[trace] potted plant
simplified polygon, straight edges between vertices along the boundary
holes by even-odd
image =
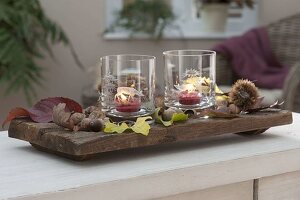
[[[202,21],[203,21],[203,30],[207,32],[224,32],[226,28],[228,13],[229,4],[233,2],[237,4],[241,9],[245,6],[252,8],[254,3],[253,0],[196,0],[195,2],[198,9],[200,9]]]
[[[175,16],[170,5],[169,5],[167,1],[163,0],[134,0],[124,5],[122,9],[116,12],[116,19],[114,23],[106,30],[105,29],[104,33],[115,32],[117,28],[129,31],[130,36],[137,34],[144,34],[149,36],[153,38],[160,39],[163,35],[165,28],[172,23],[175,18]]]
[[[48,18],[45,14],[40,4],[39,0],[28,0],[24,1],[8,0],[1,0],[0,3],[0,80],[1,87],[6,86],[6,94],[12,93],[18,91],[23,91],[28,102],[30,103],[35,96],[35,87],[41,85],[43,76],[42,77],[43,68],[37,64],[36,60],[44,58],[46,52],[53,57],[53,54],[51,50],[51,44],[55,44],[62,43],[69,46],[77,64],[81,67],[82,66],[68,38],[60,26]]]

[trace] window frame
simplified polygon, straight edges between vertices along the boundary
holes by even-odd
[[[251,9],[244,7],[242,10],[242,18],[228,18],[227,24],[226,31],[221,33],[210,33],[202,31],[201,29],[203,22],[200,17],[200,19],[195,18],[192,14],[194,7],[192,6],[194,0],[170,0],[171,5],[176,18],[173,25],[179,28],[169,27],[165,28],[163,39],[222,39],[234,36],[240,35],[246,31],[258,25],[258,16],[259,6],[257,1],[253,9]],[[123,0],[106,0],[106,16],[105,20],[106,26],[104,27],[108,27],[115,21],[116,17],[114,13],[121,9],[123,5]],[[150,38],[148,35],[140,33],[130,36],[129,31],[123,30],[122,31],[118,30],[118,31],[109,33],[105,33],[103,37],[108,40],[125,39],[146,39]]]

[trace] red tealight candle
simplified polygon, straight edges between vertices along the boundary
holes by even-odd
[[[199,92],[191,92],[187,91],[183,91],[179,93],[179,103],[183,105],[192,105],[199,104],[200,102],[200,97],[198,93]]]
[[[120,112],[138,112],[140,109],[140,105],[141,107],[140,101],[139,99],[135,99],[128,101],[125,102],[121,100],[121,101],[117,99],[115,100],[116,106],[116,110]]]
[[[198,93],[196,90],[195,86],[192,84],[185,84],[181,86],[181,92],[179,94],[179,103],[183,105],[192,105],[199,104],[200,102],[200,97]]]
[[[116,110],[120,112],[136,112],[140,110],[141,102],[139,97],[136,97],[137,92],[135,89],[127,87],[119,87],[116,94],[115,99]]]

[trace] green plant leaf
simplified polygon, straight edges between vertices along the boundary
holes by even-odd
[[[107,28],[104,32],[113,32],[116,27],[122,28],[128,30],[131,36],[137,33],[144,33],[150,36],[155,39],[160,39],[163,35],[163,33],[166,27],[171,25],[175,18],[175,16],[170,5],[166,0],[153,0],[149,1],[141,0],[136,0],[129,3],[125,4],[121,10],[116,13],[117,19],[111,26]]]
[[[71,53],[75,60],[78,66],[82,67],[74,48],[61,27],[46,16],[40,4],[39,0],[14,1],[12,0],[1,0],[0,4],[0,80],[1,86],[6,87],[6,95],[18,91],[23,91],[29,103],[35,96],[35,86],[41,86],[43,75],[42,77],[43,68],[38,65],[36,61],[38,59],[44,58],[46,53],[47,54],[54,58],[51,47],[54,44],[62,43],[69,46]]]
[[[172,118],[173,122],[184,121],[186,121],[188,119],[188,115],[183,113],[176,113],[174,114],[173,114]]]
[[[165,121],[162,119],[162,115],[160,115],[160,112],[161,108],[156,108],[154,115],[155,119],[156,122],[162,124],[167,127],[173,125],[174,122],[185,121],[188,119],[188,115],[183,113],[174,113],[170,121]]]

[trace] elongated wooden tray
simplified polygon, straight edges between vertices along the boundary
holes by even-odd
[[[101,132],[74,132],[66,130],[52,123],[35,123],[25,119],[18,119],[11,122],[8,133],[9,137],[27,141],[31,143],[31,145],[39,150],[57,154],[75,160],[83,160],[88,159],[100,153],[125,149],[157,145],[179,141],[185,141],[217,135],[233,133],[244,134],[258,134],[263,132],[269,128],[275,126],[283,125],[292,123],[292,113],[288,111],[283,110],[275,112],[261,112],[254,114],[244,115],[238,118],[228,119],[220,119],[215,118],[211,119],[189,119],[187,122],[179,123],[169,127],[164,127],[160,125],[153,125],[148,136],[144,136],[136,133],[108,134]]]

